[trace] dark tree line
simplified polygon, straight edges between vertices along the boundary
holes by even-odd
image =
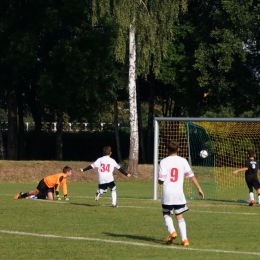
[[[118,26],[111,16],[105,16],[93,26],[92,0],[71,1],[67,0],[50,1],[2,0],[0,4],[0,95],[0,107],[8,114],[8,126],[7,159],[14,160],[23,159],[24,151],[24,115],[30,115],[35,123],[34,136],[35,148],[34,155],[37,160],[41,158],[42,128],[41,121],[57,121],[56,146],[56,159],[62,159],[62,126],[65,121],[93,122],[110,121],[116,124],[121,121],[127,122],[127,117],[121,117],[119,104],[127,104],[128,63],[116,60],[114,50],[118,33]],[[187,6],[187,12],[179,14],[178,20],[172,24],[172,32],[174,36],[167,50],[167,54],[161,64],[157,76],[152,67],[146,77],[140,72],[137,78],[137,93],[139,125],[140,155],[140,162],[152,162],[153,116],[258,117],[260,113],[259,98],[259,27],[260,2],[251,0],[214,1],[190,0]],[[147,143],[142,137],[143,128],[147,128]],[[117,133],[118,152],[120,155],[120,133]],[[148,4],[148,0],[143,2]]]

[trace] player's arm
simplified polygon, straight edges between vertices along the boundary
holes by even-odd
[[[194,176],[190,177],[190,178],[196,187],[198,191],[198,192],[202,199],[204,199],[204,194],[195,176]]]
[[[62,184],[62,189],[63,195],[65,200],[69,200],[68,195],[67,186],[67,182],[65,178]]]
[[[161,163],[160,162],[160,167],[158,175],[158,184],[161,185],[163,184],[167,176],[168,175],[163,173],[168,171],[165,169]]]
[[[61,200],[59,193],[59,186],[61,185],[57,184],[56,184],[54,188],[55,190],[56,198],[59,200]]]
[[[91,165],[87,166],[87,167],[83,169],[84,168],[80,168],[81,173],[82,172],[95,168]]]
[[[233,174],[237,174],[239,172],[244,172],[248,170],[248,168],[246,167],[238,169],[234,171],[233,170]]]
[[[57,182],[54,187],[55,189],[55,193],[58,200],[61,200],[59,193],[59,188],[61,184],[62,186],[65,181],[66,183],[66,178],[65,180],[63,176],[60,176]],[[65,198],[65,196],[64,191],[63,189],[63,194]],[[67,196],[67,190],[66,192],[66,198]]]
[[[119,171],[126,176],[129,177],[131,176],[131,174],[126,172],[125,170],[120,167],[121,168],[118,168]]]

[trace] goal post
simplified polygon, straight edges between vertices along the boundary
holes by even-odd
[[[245,182],[244,173],[232,174],[233,170],[244,167],[247,156],[248,150],[252,149],[255,150],[257,155],[260,155],[260,119],[256,118],[204,118],[164,117],[154,117],[154,158],[153,199],[156,201],[161,194],[161,188],[158,184],[159,161],[168,156],[167,149],[167,145],[168,141],[173,139],[179,141],[180,149],[179,155],[187,159],[193,170],[205,194],[205,199],[231,201],[244,201],[249,199],[247,186]],[[184,183],[184,188],[187,198],[191,199],[195,199],[199,198],[196,189],[187,178]],[[207,150],[209,156],[203,159],[199,155],[201,150]]]

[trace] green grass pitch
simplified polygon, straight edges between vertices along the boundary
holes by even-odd
[[[0,259],[63,259],[100,259],[104,260],[111,259],[175,259],[182,260],[191,259],[198,260],[203,259],[240,260],[259,259],[260,255],[259,239],[260,223],[260,208],[257,204],[251,207],[244,203],[212,201],[206,200],[188,200],[187,204],[190,210],[184,214],[187,226],[187,232],[190,243],[190,247],[181,247],[180,242],[180,236],[169,246],[164,243],[168,234],[162,217],[160,201],[152,200],[153,183],[149,182],[117,182],[118,208],[111,208],[110,190],[107,194],[101,196],[100,200],[96,202],[93,197],[97,188],[97,183],[68,183],[70,201],[18,200],[13,200],[14,194],[20,191],[25,191],[35,188],[36,184],[0,184],[0,192],[1,196],[0,205]],[[178,227],[174,219],[175,226],[178,232]],[[248,191],[245,189],[245,198]]]

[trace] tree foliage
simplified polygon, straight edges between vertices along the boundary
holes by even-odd
[[[200,71],[201,75],[198,78],[199,86],[207,88],[207,106],[215,104],[229,104],[234,110],[234,115],[243,115],[254,107],[255,113],[246,113],[252,115],[258,113],[259,109],[255,99],[256,95],[251,93],[258,93],[259,84],[255,76],[256,64],[252,61],[260,54],[255,51],[253,56],[250,57],[250,49],[256,46],[256,31],[259,30],[259,17],[258,13],[259,4],[255,1],[249,1],[241,0],[239,1],[216,1],[208,2],[207,8],[203,5],[201,8],[205,10],[205,14],[204,19],[200,19],[199,23],[204,32],[207,32],[208,37],[201,38],[200,45],[195,54],[196,60],[194,68]]]
[[[149,130],[148,136],[152,137],[153,116],[185,116],[258,117],[260,113],[259,99],[260,41],[260,3],[256,0],[195,0],[191,1],[181,0],[176,1],[168,0],[80,0],[76,1],[62,0],[52,1],[34,0],[1,0],[0,8],[0,107],[4,113],[8,112],[9,130],[8,153],[11,147],[19,148],[19,154],[23,149],[23,122],[24,114],[32,115],[35,126],[35,132],[41,132],[41,121],[55,121],[62,114],[64,120],[94,122],[113,122],[114,106],[118,100],[120,105],[119,116],[125,114],[119,121],[124,122],[129,130],[129,115],[127,90],[128,70],[129,26],[133,26],[135,34],[137,55],[137,76],[139,80],[140,102],[144,111],[140,115],[145,115],[145,125]],[[34,135],[34,145],[41,148],[41,144]],[[15,148],[11,151],[15,159]],[[41,157],[34,151],[36,158]],[[147,145],[151,151],[151,144]],[[19,131],[19,143],[17,134]]]
[[[110,1],[102,0],[93,0],[93,24],[98,24],[99,18],[100,17],[108,16],[113,18],[117,25],[117,34],[114,51],[116,59],[122,62],[125,62],[127,58],[127,52],[129,39],[128,35],[129,25],[131,24],[135,30],[137,51],[137,73],[146,76],[150,73],[150,68],[158,76],[160,65],[164,56],[166,56],[169,43],[174,38],[172,27],[178,18],[180,11],[186,11],[187,7],[187,0],[181,0],[176,1],[168,0],[131,0],[127,1],[115,0]]]

